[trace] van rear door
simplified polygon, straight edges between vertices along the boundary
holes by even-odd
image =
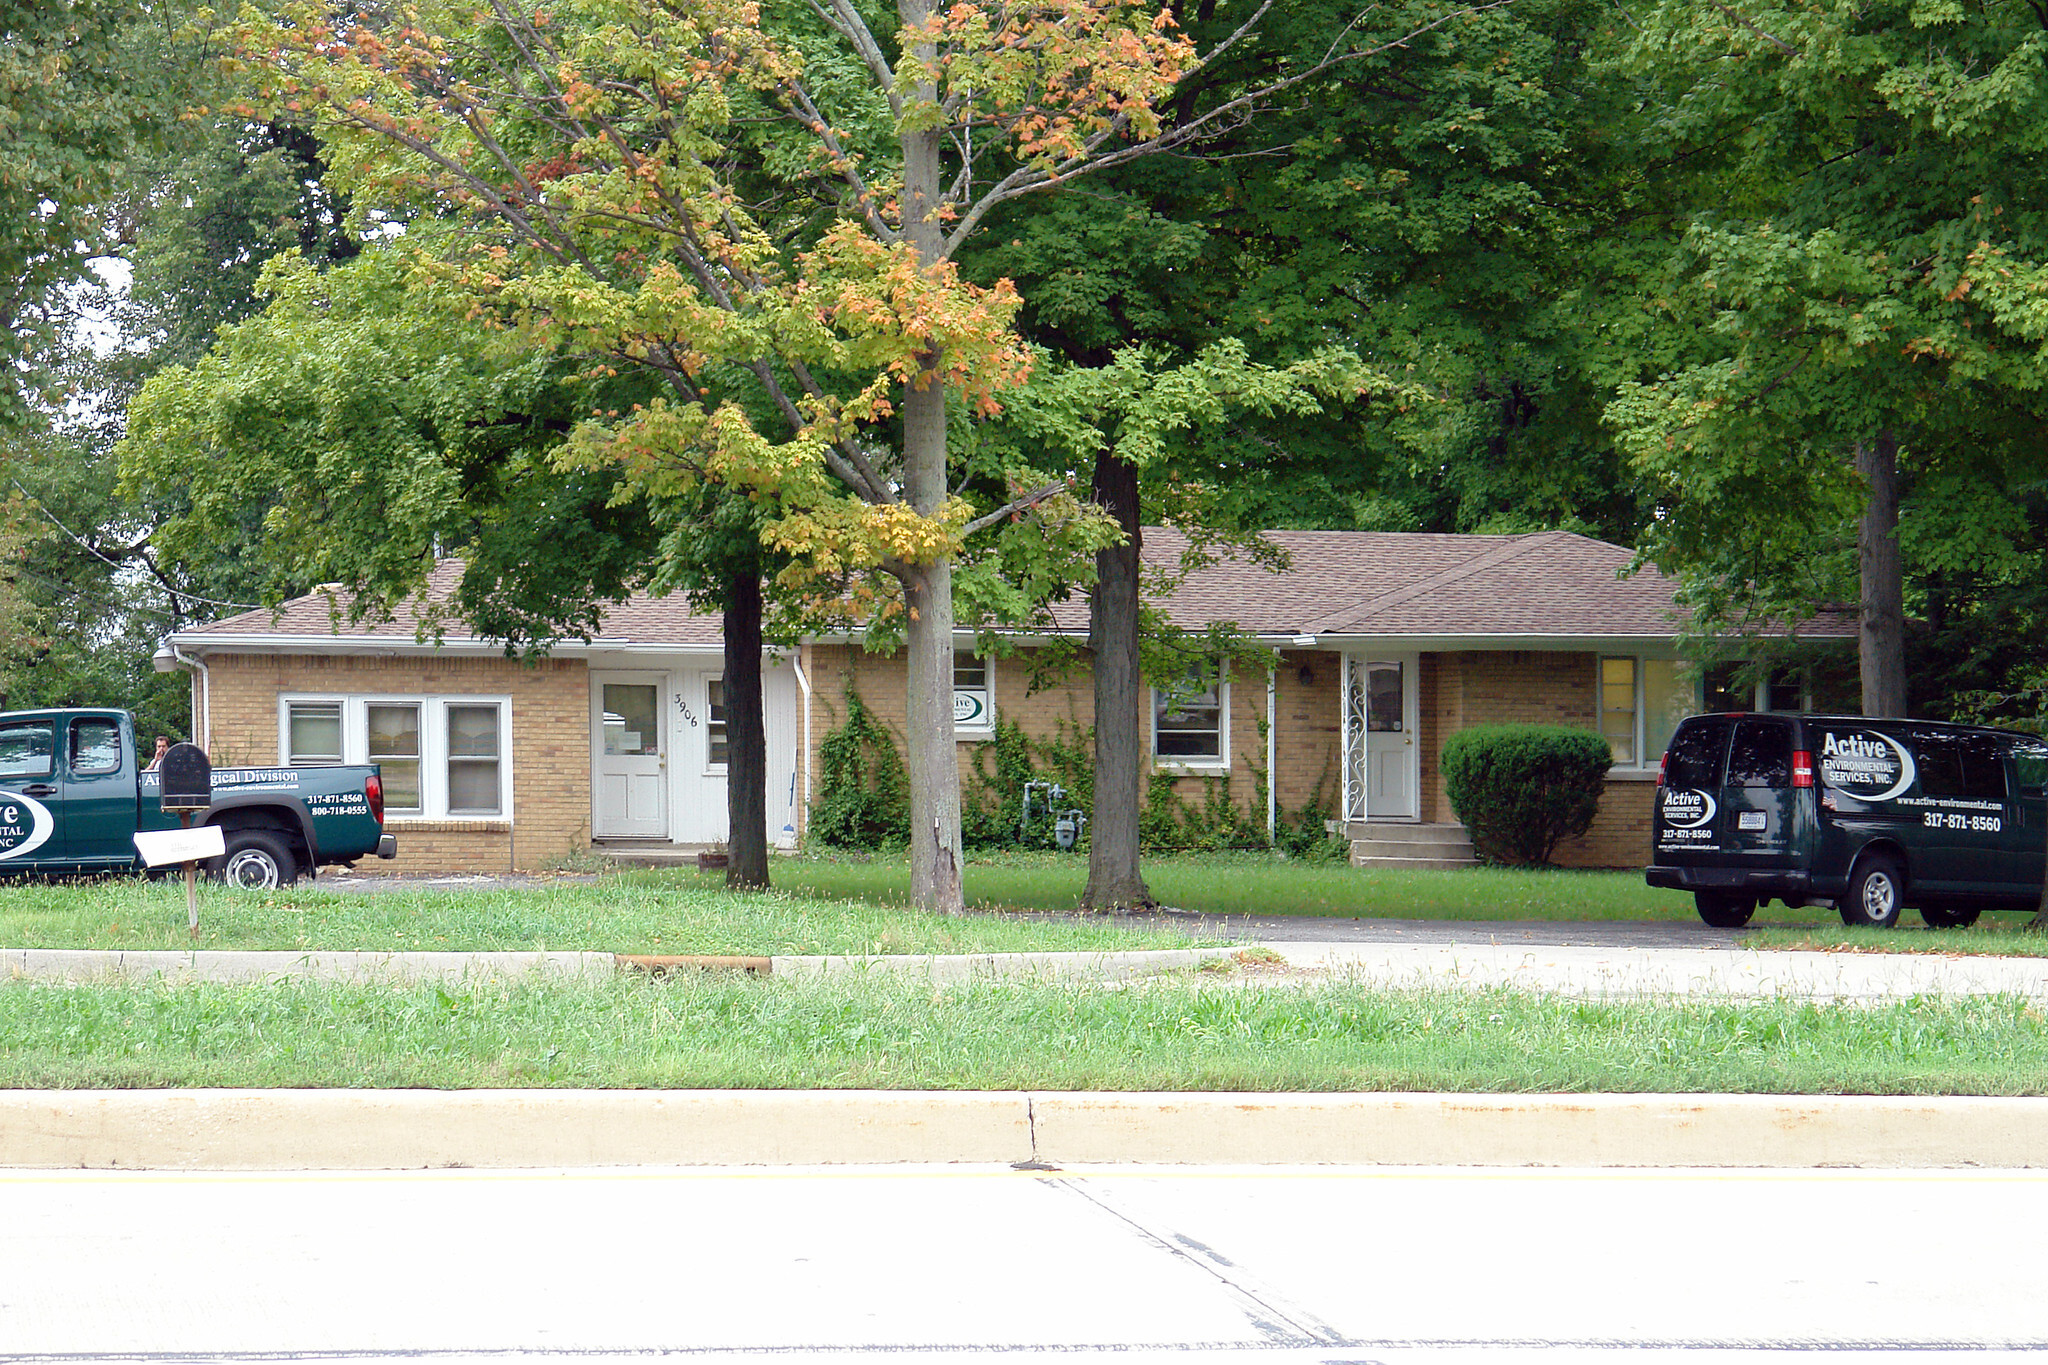
[[[1721,846],[1738,860],[1735,865],[1757,869],[1790,866],[1795,854],[1795,835],[1799,827],[1793,776],[1794,728],[1790,719],[1775,717],[1746,717],[1736,721],[1730,745],[1725,784],[1721,790]]]
[[[1663,866],[1694,866],[1719,850],[1720,791],[1732,722],[1727,716],[1700,716],[1682,721],[1665,752],[1653,815],[1653,859]]]

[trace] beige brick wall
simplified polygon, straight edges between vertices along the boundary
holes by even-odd
[[[365,872],[532,870],[588,843],[591,806],[589,752],[590,710],[587,667],[580,661],[548,660],[527,664],[508,659],[435,656],[399,659],[344,656],[228,655],[209,657],[211,716],[210,756],[216,765],[281,763],[278,698],[285,694],[473,696],[509,696],[513,791],[510,819],[423,820],[392,817],[385,827],[397,837],[399,856],[390,862],[368,858],[357,866]]]
[[[1438,759],[1444,739],[1467,726],[1491,723],[1541,723],[1597,730],[1596,656],[1588,653],[1541,651],[1466,651],[1421,656],[1422,808],[1427,819],[1451,823],[1456,819],[1444,790]],[[1639,867],[1648,861],[1652,783],[1636,780],[1609,780],[1592,827],[1584,836],[1560,845],[1554,857],[1565,867]]]
[[[1275,790],[1284,812],[1296,812],[1320,791],[1333,809],[1341,796],[1340,663],[1332,654],[1284,651],[1276,679],[1275,714],[1277,744]],[[847,680],[895,738],[899,752],[905,752],[906,676],[900,657],[873,657],[852,646],[814,646],[809,655],[815,710],[812,718],[811,773],[818,774],[818,750],[825,736],[845,720],[843,694]],[[1061,683],[1030,693],[1030,659],[1021,654],[991,661],[991,682],[997,714],[1036,739],[1087,731],[1093,724],[1093,685],[1085,654]],[[1259,727],[1266,717],[1267,692],[1264,671],[1239,668],[1229,688],[1229,748],[1233,800],[1256,821],[1264,822],[1264,806],[1254,810],[1256,771],[1266,766],[1266,744]],[[1201,803],[1210,778],[1189,774],[1173,784],[1184,801]],[[977,735],[962,737],[957,747],[963,782],[971,782]],[[1306,683],[1299,675],[1304,666],[1311,671]],[[1149,750],[1149,725],[1142,741]]]

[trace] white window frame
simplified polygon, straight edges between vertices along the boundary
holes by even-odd
[[[729,716],[729,701],[725,700],[723,674],[705,674],[703,680],[702,700],[705,708],[704,773],[708,776],[723,776],[729,773],[729,761],[718,761],[714,756],[714,725],[724,738],[729,756],[731,740]],[[711,696],[714,686],[719,689],[721,699],[717,709],[725,715],[714,722]]]
[[[979,654],[970,649],[955,649],[954,654],[954,673],[953,694],[955,698],[955,735],[977,740],[993,736],[995,726],[995,671],[993,658]],[[978,721],[962,721],[958,719],[959,711],[958,698],[964,694],[978,694],[982,702],[982,719]],[[958,681],[963,659],[979,666],[982,672],[982,682],[980,688],[962,687]]]
[[[1594,669],[1595,731],[1606,738],[1605,665],[1611,661],[1627,661],[1632,667],[1632,704],[1633,710],[1632,761],[1614,763],[1608,771],[1615,776],[1654,776],[1661,766],[1662,750],[1654,754],[1647,753],[1648,733],[1648,702],[1645,663],[1684,663],[1673,656],[1661,654],[1627,654],[1604,652],[1596,655]],[[1698,670],[1693,670],[1688,712],[1697,712],[1701,707],[1702,685]]]
[[[454,694],[386,694],[289,693],[278,696],[279,757],[289,766],[290,715],[293,705],[334,704],[341,706],[342,764],[367,765],[375,761],[368,754],[367,707],[374,705],[418,705],[421,709],[421,808],[415,812],[387,812],[387,823],[418,821],[481,821],[508,824],[513,821],[512,705],[509,696]],[[492,707],[498,711],[498,810],[493,813],[449,810],[448,711],[450,707]],[[298,766],[317,767],[331,764],[309,763]]]
[[[1231,769],[1230,728],[1230,683],[1227,660],[1210,660],[1216,679],[1218,719],[1216,755],[1162,755],[1159,751],[1159,721],[1162,691],[1157,685],[1151,686],[1148,711],[1149,741],[1153,767],[1158,770],[1194,772],[1227,772]],[[1190,665],[1190,673],[1202,665]]]

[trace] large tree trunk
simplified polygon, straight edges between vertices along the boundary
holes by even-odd
[[[1875,717],[1902,717],[1907,714],[1902,561],[1897,535],[1899,504],[1896,440],[1887,431],[1856,447],[1856,470],[1868,486],[1868,499],[1859,530],[1860,620],[1859,655],[1863,713]]]
[[[727,743],[728,864],[726,883],[730,889],[765,889],[769,884],[766,814],[767,776],[761,663],[763,598],[760,577],[753,572],[735,574],[727,586],[724,616],[724,694]]]
[[[1100,910],[1149,909],[1156,905],[1140,872],[1139,836],[1144,699],[1139,656],[1138,623],[1141,538],[1137,469],[1106,448],[1098,453],[1093,482],[1093,499],[1113,517],[1126,536],[1125,542],[1096,552],[1097,579],[1090,606],[1090,642],[1094,657],[1094,808],[1091,817],[1089,879],[1080,901],[1082,908]]]
[[[907,611],[908,695],[906,712],[910,795],[911,898],[915,906],[947,914],[963,911],[960,783],[953,726],[953,608],[949,561],[942,553],[933,562],[908,565],[901,574]],[[921,371],[904,389],[901,410],[903,426],[903,493],[913,510],[924,517],[937,516],[947,500],[947,416],[939,350],[934,346],[921,357]],[[904,231],[922,268],[933,268],[943,261],[943,226],[938,216],[943,188],[940,137],[934,128],[910,128],[898,134],[904,157],[902,197]],[[899,0],[899,18],[907,30],[922,31],[929,27],[935,0]],[[936,54],[930,44],[916,45],[912,55],[930,70]],[[935,104],[939,93],[929,81],[918,86],[915,100]]]

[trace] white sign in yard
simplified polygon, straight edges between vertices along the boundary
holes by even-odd
[[[207,825],[195,828],[137,832],[133,837],[136,846],[147,866],[155,867],[224,856],[224,838],[221,826]]]

